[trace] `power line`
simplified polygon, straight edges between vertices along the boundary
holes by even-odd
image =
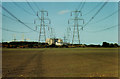
[[[96,31],[86,31],[88,32],[95,33],[104,31],[117,27],[119,25],[113,25],[113,26],[103,29]]]
[[[90,19],[84,26],[84,27],[88,25],[95,17],[103,8],[107,3],[108,0],[107,0],[101,7]]]
[[[33,8],[27,0],[26,0],[28,5],[36,16],[40,19],[40,17],[39,17],[37,12],[37,16],[35,10]]]
[[[11,32],[20,33],[29,33],[33,31],[25,32],[15,31],[8,29],[2,27],[2,29],[0,26],[0,29]]]
[[[13,21],[19,22],[18,21],[4,14],[0,13],[1,14],[6,17]],[[23,23],[30,24],[34,24],[32,23],[25,22]]]
[[[19,22],[25,26],[33,31],[37,32],[38,31],[34,30],[27,25],[23,22],[20,20],[10,12],[5,8],[4,7],[0,5],[0,7],[1,7],[9,14]]]
[[[37,4],[38,3],[34,4],[36,3],[33,3],[39,11],[40,9]],[[32,0],[32,1],[33,1],[34,0]]]
[[[14,21],[18,21],[4,14],[0,13],[2,15]]]
[[[101,3],[98,3],[97,5],[88,12],[82,15],[85,16],[89,14],[95,10],[100,4],[101,6]]]
[[[28,5],[31,9],[36,16],[36,12],[35,11],[27,0],[26,0]]]
[[[85,2],[86,0],[82,3],[81,1],[79,7],[76,9],[78,10],[81,12],[85,4]],[[82,0],[82,1],[83,1],[84,0]],[[79,10],[79,9],[80,9],[81,10]]]
[[[31,13],[22,7],[20,6],[15,2],[12,3],[17,6],[17,7],[22,9],[24,11],[30,15],[36,16],[35,15]]]
[[[118,12],[118,10],[105,17],[93,23],[89,23],[92,24],[93,24],[101,22],[109,18]]]
[[[82,0],[79,5],[77,9],[78,11],[80,7],[81,7],[82,3],[82,1],[84,0]]]
[[[38,5],[34,3],[34,4],[36,7],[36,9],[37,7],[39,11],[40,10],[38,6],[36,6]]]
[[[85,2],[86,0],[85,0],[82,5],[80,9],[81,12],[83,8],[85,4]]]

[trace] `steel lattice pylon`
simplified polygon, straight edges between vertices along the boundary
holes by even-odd
[[[34,24],[37,24],[37,21],[39,21],[39,23],[40,24],[36,25],[36,31],[38,27],[40,27],[39,30],[40,28],[39,36],[39,40],[37,41],[41,42],[45,42],[46,38],[46,26],[48,26],[47,22],[45,21],[49,21],[49,25],[51,23],[49,18],[48,18],[44,16],[48,16],[48,11],[42,10],[40,11],[38,11],[37,14],[38,18],[34,20]],[[40,17],[40,15],[41,15],[41,16]]]
[[[71,12],[71,16],[73,16],[73,18],[68,20],[68,24],[70,24],[69,20],[70,22],[70,20],[73,21],[73,26],[72,24],[73,29],[72,40],[72,44],[80,44],[80,32],[79,34],[80,30],[81,29],[83,28],[84,21],[85,20],[81,18],[82,14],[81,11],[76,10]],[[80,25],[79,22],[82,21],[82,23]],[[81,28],[80,28],[80,27],[81,27]]]

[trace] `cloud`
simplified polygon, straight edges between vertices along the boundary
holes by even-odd
[[[61,10],[63,11],[59,11],[58,14],[62,14],[60,15],[67,13],[71,11],[68,10]]]

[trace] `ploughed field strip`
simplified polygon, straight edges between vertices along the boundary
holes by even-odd
[[[117,77],[118,75],[118,49],[116,48],[49,48],[31,49],[5,49],[7,48],[3,49],[2,58],[2,73],[3,77]]]

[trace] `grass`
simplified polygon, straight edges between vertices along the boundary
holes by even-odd
[[[5,48],[4,50],[3,48],[3,56],[2,54],[3,60],[3,76],[6,77],[17,77],[21,75],[25,77],[117,77],[118,75],[118,48],[43,48],[23,49],[9,49]]]

